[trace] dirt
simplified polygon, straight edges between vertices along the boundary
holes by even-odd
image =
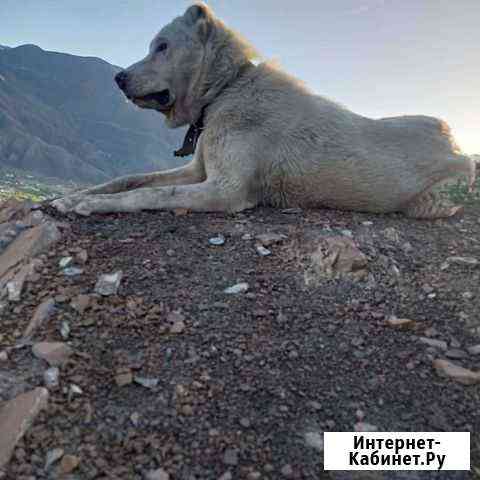
[[[68,224],[62,241],[48,254],[40,280],[30,284],[19,303],[9,305],[3,314],[1,348],[15,343],[41,301],[54,296],[58,310],[36,334],[36,340],[63,341],[60,331],[65,321],[71,329],[68,341],[75,353],[60,370],[60,388],[51,391],[49,405],[18,445],[3,479],[63,478],[82,479],[143,479],[149,470],[161,468],[174,480],[231,479],[343,479],[366,478],[399,479],[476,479],[475,472],[387,472],[381,476],[323,472],[323,453],[306,443],[305,434],[352,430],[360,420],[384,431],[471,431],[471,467],[480,467],[480,385],[466,386],[438,376],[431,363],[447,354],[418,340],[422,336],[447,342],[454,363],[473,370],[480,369],[480,355],[466,354],[466,348],[480,343],[480,267],[458,264],[442,265],[450,256],[480,257],[480,208],[470,207],[462,217],[431,222],[410,220],[398,215],[378,216],[327,210],[286,212],[264,208],[235,215],[152,213],[61,217],[47,207],[45,211]],[[334,234],[351,235],[368,260],[368,279],[324,279],[307,288],[303,277],[315,238]],[[0,371],[31,387],[42,385],[46,363],[33,357],[29,345],[10,351],[8,361],[0,364]],[[98,275],[119,270],[124,273],[117,296],[93,297],[89,308],[81,315],[69,303],[78,294],[92,295]],[[45,455],[57,447],[80,460],[71,473],[62,475],[60,461],[45,472]],[[83,248],[89,256],[79,276],[66,277],[58,265],[62,257],[78,253]],[[282,233],[288,238],[268,247],[273,254],[263,257],[255,251],[255,240],[246,237],[268,232]],[[240,282],[248,282],[248,292],[227,296],[223,290]],[[407,328],[396,328],[386,321],[392,317],[412,319]],[[131,381],[134,376],[159,381],[152,389]],[[221,233],[226,244],[213,247],[208,240]],[[5,399],[13,397],[13,390],[0,389]],[[184,327],[171,330],[173,322],[183,321]],[[81,389],[81,394],[69,391],[72,383]]]

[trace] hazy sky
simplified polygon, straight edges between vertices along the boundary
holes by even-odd
[[[265,58],[275,58],[289,71],[306,82],[318,93],[336,100],[363,115],[381,117],[405,114],[424,114],[437,116],[448,121],[453,128],[461,147],[468,153],[480,153],[480,0],[208,0],[208,4],[231,26],[253,42]],[[45,49],[99,57],[121,66],[127,66],[145,55],[148,43],[161,26],[183,11],[190,2],[179,0],[0,0],[0,44],[15,46],[25,43],[34,43]]]

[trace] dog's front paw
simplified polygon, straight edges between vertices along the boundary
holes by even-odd
[[[93,206],[91,205],[91,201],[88,199],[84,199],[78,203],[74,208],[73,211],[79,215],[84,216],[89,216],[93,211]]]
[[[73,195],[68,196],[64,197],[52,201],[50,205],[55,208],[60,212],[64,214],[70,212],[74,211],[75,207],[83,200],[83,196]]]

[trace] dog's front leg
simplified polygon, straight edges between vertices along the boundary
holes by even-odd
[[[248,198],[248,190],[240,184],[222,181],[208,180],[199,184],[149,188],[143,188],[115,194],[102,194],[87,196],[72,210],[81,215],[88,215],[92,213],[135,212],[142,210],[169,210],[179,208],[184,208],[192,211],[207,212],[237,212],[255,206],[255,202]]]
[[[187,165],[169,170],[147,174],[140,174],[121,177],[111,181],[94,187],[79,191],[65,197],[53,201],[52,205],[60,211],[65,213],[74,209],[76,205],[82,202],[85,196],[91,195],[108,194],[113,194],[146,187],[189,184],[194,184],[205,180],[205,173],[202,165],[195,159]]]

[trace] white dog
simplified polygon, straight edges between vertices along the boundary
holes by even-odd
[[[259,205],[315,207],[328,207],[370,212],[402,212],[415,218],[432,218],[453,215],[458,207],[445,206],[434,192],[434,187],[450,178],[465,177],[472,185],[475,170],[473,160],[461,154],[444,122],[426,116],[408,116],[374,120],[359,115],[325,98],[315,95],[297,80],[266,62],[255,67],[251,62],[256,54],[251,45],[229,29],[204,4],[195,4],[161,30],[152,42],[147,57],[118,74],[116,81],[127,97],[141,107],[154,109],[164,114],[169,127],[191,126],[179,155],[195,154],[190,164],[176,169],[151,174],[124,177],[55,201],[53,205],[62,211],[74,211],[85,216],[93,212],[133,212],[141,210],[185,208],[194,211],[221,211],[236,212]]]

